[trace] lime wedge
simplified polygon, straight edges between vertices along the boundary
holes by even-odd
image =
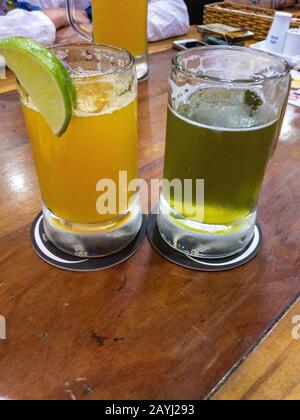
[[[55,135],[60,136],[65,132],[71,120],[73,108],[76,101],[76,91],[69,73],[54,53],[36,42],[27,38],[15,37],[0,40],[0,55],[4,56],[8,66],[15,74],[20,84],[30,97],[35,106],[45,118]]]

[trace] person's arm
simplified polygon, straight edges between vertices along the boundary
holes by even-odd
[[[4,16],[0,16],[0,38],[4,38],[14,36],[22,36],[30,38],[47,46],[55,44],[56,38],[56,31],[69,26],[69,22],[65,8],[51,8],[38,11],[27,11],[20,9],[15,9]],[[76,17],[78,22],[82,24],[88,24],[89,20],[85,11],[78,10]]]
[[[47,46],[51,45],[55,42],[56,34],[56,28],[54,24],[44,13],[39,11],[31,12],[19,9],[15,9],[4,16],[0,16],[0,38],[5,38],[15,36],[21,36],[33,39]]]
[[[155,41],[185,34],[188,30],[190,25],[187,8],[183,0],[150,0],[149,6],[148,27],[148,37],[149,41]]]
[[[41,10],[43,14],[45,14],[52,22],[54,24],[57,31],[63,28],[69,27],[70,23],[69,22],[68,16],[66,8],[47,8],[49,9],[45,9]],[[80,24],[89,24],[90,22],[87,16],[87,15],[86,11],[82,10],[77,10],[76,13],[76,22]]]

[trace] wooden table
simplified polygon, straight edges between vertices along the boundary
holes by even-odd
[[[300,227],[299,223],[300,135],[300,111],[294,107],[288,107],[280,144],[268,171],[259,208],[259,217],[264,233],[263,249],[254,261],[238,269],[222,273],[200,273],[187,270],[171,264],[155,252],[146,240],[138,253],[126,263],[107,271],[87,274],[65,272],[54,268],[41,261],[32,249],[29,236],[31,222],[40,209],[39,192],[30,148],[16,92],[0,95],[1,128],[0,136],[0,314],[7,318],[7,341],[0,341],[0,396],[23,399],[200,399],[209,397],[219,384],[234,371],[300,295]],[[139,87],[139,136],[140,175],[147,180],[162,176],[167,95],[167,81],[173,50],[168,50],[150,55],[151,77]]]
[[[300,301],[298,301],[283,318],[274,329],[270,335],[260,344],[228,379],[222,387],[211,395],[214,400],[255,400],[259,399],[270,400],[300,400],[300,354],[299,350],[300,346]]]

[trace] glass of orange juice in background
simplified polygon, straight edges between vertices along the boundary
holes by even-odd
[[[97,190],[98,182],[104,179],[112,180],[116,186],[116,209],[120,209],[119,201],[119,171],[126,171],[128,182],[137,177],[138,166],[137,157],[137,82],[133,56],[124,50],[108,46],[83,45],[55,47],[51,50],[60,58],[70,73],[77,95],[77,105],[67,130],[60,138],[55,135],[41,114],[35,107],[25,91],[20,87],[22,105],[32,147],[43,200],[44,227],[48,237],[56,246],[67,253],[81,257],[99,257],[115,253],[126,247],[135,237],[140,230],[142,219],[138,193],[127,196],[128,208],[113,214],[98,213],[97,204],[100,194]]]
[[[139,80],[144,79],[148,74],[147,28],[148,0],[92,0],[93,26],[93,34],[89,34],[83,26],[76,24],[76,0],[67,0],[70,22],[74,29],[83,37],[90,42],[92,41],[109,45],[113,45],[127,50],[136,58],[137,75]]]

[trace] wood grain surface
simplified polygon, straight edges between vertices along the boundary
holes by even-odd
[[[6,78],[4,79],[0,79],[0,94],[6,93],[12,91],[16,89],[16,79],[14,75],[11,71],[7,69],[6,74]]]
[[[268,170],[259,208],[259,217],[264,233],[264,244],[261,252],[252,262],[238,269],[222,273],[197,273],[173,265],[156,253],[146,240],[140,250],[130,261],[107,271],[87,274],[65,272],[47,265],[32,250],[29,235],[31,222],[40,209],[38,188],[33,161],[16,92],[0,96],[1,127],[0,134],[0,314],[7,318],[7,341],[0,341],[0,396],[22,399],[179,399],[204,399],[271,327],[279,316],[300,295],[300,195],[299,190],[300,168],[300,122],[298,109],[289,106],[278,149]],[[139,86],[139,140],[140,174],[148,180],[162,175],[167,97],[167,81],[173,50],[150,55],[151,74],[149,80]]]
[[[300,301],[298,301],[288,312],[268,337],[263,342],[247,359],[216,394],[212,399],[219,400],[300,400]]]

